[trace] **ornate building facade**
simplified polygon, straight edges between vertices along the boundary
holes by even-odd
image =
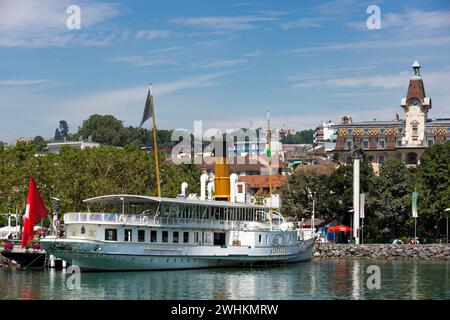
[[[413,64],[414,75],[410,79],[406,97],[401,99],[401,106],[404,111],[405,119],[400,119],[398,114],[395,121],[371,121],[353,122],[350,117],[343,117],[341,124],[336,125],[337,133],[336,146],[334,153],[339,155],[340,162],[351,162],[351,151],[355,148],[362,148],[377,173],[380,165],[390,159],[398,159],[404,161],[408,167],[415,167],[420,161],[420,157],[427,148],[436,143],[444,143],[450,140],[450,118],[440,119],[428,119],[428,113],[432,106],[431,98],[426,96],[424,85],[420,72],[420,65],[416,59]]]

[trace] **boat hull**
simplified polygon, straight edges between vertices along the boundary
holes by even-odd
[[[38,251],[28,252],[21,250],[4,250],[0,252],[1,255],[11,261],[13,261],[19,265],[23,268],[43,268],[45,264],[46,256],[46,252],[41,250]]]
[[[179,248],[172,246],[165,247],[134,244],[124,245],[112,244],[107,242],[69,239],[44,240],[40,243],[48,253],[64,260],[73,265],[78,266],[81,270],[118,271],[165,270],[190,269],[220,267],[270,265],[280,265],[311,260],[313,241],[306,241],[297,245],[283,248],[260,248],[238,247],[208,246],[196,246],[188,248]]]

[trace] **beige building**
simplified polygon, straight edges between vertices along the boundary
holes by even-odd
[[[342,123],[335,126],[337,130],[336,148],[333,152],[338,155],[341,162],[347,162],[352,161],[350,151],[356,148],[362,148],[375,170],[378,171],[379,165],[388,160],[395,158],[404,161],[408,167],[415,167],[420,161],[420,157],[425,150],[435,143],[444,143],[450,140],[450,118],[440,119],[428,119],[428,113],[432,106],[431,98],[426,96],[423,80],[420,74],[420,64],[416,59],[412,66],[414,73],[410,80],[406,97],[401,99],[401,105],[406,119],[400,119],[399,115],[395,121],[371,121],[353,122],[350,117],[342,117]]]

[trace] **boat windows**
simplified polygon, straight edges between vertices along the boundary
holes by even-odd
[[[183,232],[183,243],[189,243],[190,241],[189,232]]]
[[[199,241],[199,232],[194,232],[194,243],[198,243]]]
[[[260,233],[258,236],[258,243],[261,243],[262,241],[262,236]]]
[[[125,229],[124,232],[124,241],[127,242],[131,242],[132,240],[132,230],[130,229]]]
[[[105,229],[105,240],[108,241],[117,241],[117,229]]]
[[[168,231],[162,231],[162,242],[163,242],[167,243],[168,241]]]
[[[85,234],[86,232],[86,230],[84,226],[82,226],[80,232],[81,234]]]
[[[172,237],[173,235],[173,243],[178,243],[179,241],[179,233],[178,231],[174,231]]]
[[[214,240],[213,244],[222,246],[226,244],[226,233],[222,232],[214,232]]]
[[[145,242],[145,230],[138,230],[138,242]]]
[[[151,230],[150,235],[150,242],[157,242],[157,231],[155,230]]]

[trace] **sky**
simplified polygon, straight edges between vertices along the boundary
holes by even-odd
[[[323,121],[339,122],[342,115],[350,115],[354,120],[393,120],[396,112],[403,116],[400,101],[406,94],[413,59],[419,59],[427,96],[432,97],[433,105],[428,117],[450,117],[450,0],[394,1],[356,0],[322,1],[281,0],[267,1],[246,0],[226,1],[175,0],[153,1],[0,0],[0,141],[13,142],[15,138],[40,136],[52,138],[60,120],[67,120],[72,134],[91,114],[111,114],[124,121],[124,126],[138,126],[142,115],[149,83],[153,84],[157,125],[161,129],[192,129],[195,121],[202,121],[204,130],[214,128],[227,129],[263,126],[269,109],[274,127],[300,130],[314,128]],[[367,10],[370,5],[379,6],[381,29],[368,29],[366,21],[374,12]],[[80,8],[80,29],[67,28],[73,24],[73,11],[66,11],[72,4]]]

